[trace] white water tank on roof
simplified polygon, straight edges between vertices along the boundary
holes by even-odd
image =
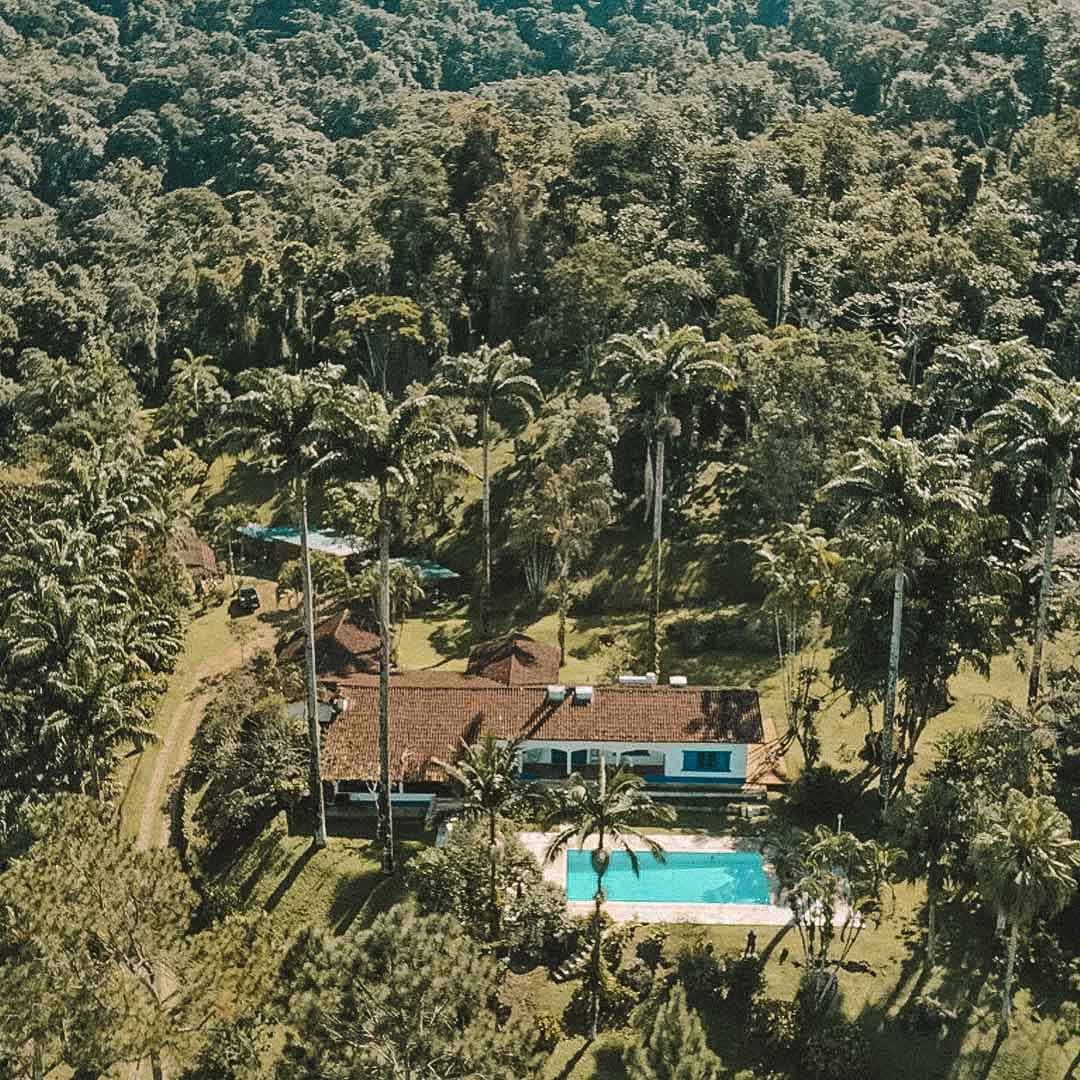
[[[564,702],[566,695],[566,686],[558,684],[551,684],[547,686],[546,695],[547,702],[554,704]]]
[[[585,686],[576,686],[574,693],[574,698],[575,704],[584,705],[591,703],[593,696],[593,688],[590,684]]]
[[[647,675],[626,674],[622,674],[617,677],[617,682],[621,685],[639,686],[640,685],[649,685],[649,679]]]
[[[669,685],[673,687],[686,687],[688,683],[687,677],[683,675],[671,675],[669,678]]]
[[[653,672],[646,672],[645,679],[648,685],[656,685],[658,681],[657,673]]]

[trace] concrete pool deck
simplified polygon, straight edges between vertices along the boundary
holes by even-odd
[[[615,922],[670,923],[763,926],[785,926],[793,921],[789,907],[777,903],[779,888],[770,866],[766,862],[765,869],[773,904],[739,904],[607,901],[603,908]],[[655,834],[650,837],[660,843],[666,852],[712,853],[761,850],[756,846],[737,838],[679,834]],[[567,871],[565,850],[552,862],[545,861],[546,849],[556,833],[522,832],[518,837],[541,865],[545,879],[555,884],[565,893]],[[567,901],[567,908],[574,915],[590,914],[593,909],[593,901]],[[647,850],[644,842],[631,838],[633,850]],[[585,845],[586,851],[597,847],[594,839]]]

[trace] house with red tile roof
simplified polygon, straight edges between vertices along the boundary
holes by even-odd
[[[749,689],[660,686],[505,686],[458,674],[458,682],[426,685],[413,681],[410,673],[393,679],[390,687],[391,779],[398,792],[435,795],[446,789],[448,779],[438,761],[454,761],[465,744],[490,734],[501,740],[522,737],[521,774],[527,780],[557,781],[574,772],[595,776],[601,756],[610,767],[629,766],[659,791],[742,791],[747,785],[778,786],[787,782],[772,725],[761,713],[757,691]],[[369,793],[379,774],[377,678],[358,677],[336,683],[339,707],[324,736],[323,778],[334,785],[335,793]]]
[[[560,663],[559,650],[557,646],[539,641],[522,633],[514,632],[495,639],[474,645],[470,652],[467,668],[467,674],[486,678],[507,686],[546,685],[558,682]]]
[[[376,682],[380,664],[380,640],[378,635],[358,624],[346,609],[317,623],[314,628],[315,660],[316,673],[320,676],[352,676],[364,673],[375,673]],[[277,647],[278,660],[301,663],[304,659],[305,638],[302,630],[286,642]]]

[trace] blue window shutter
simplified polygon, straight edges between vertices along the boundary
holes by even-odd
[[[693,771],[698,769],[698,753],[695,751],[684,751],[683,756],[683,767],[684,771]]]

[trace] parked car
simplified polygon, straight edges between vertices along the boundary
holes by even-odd
[[[260,598],[255,588],[251,587],[242,587],[237,591],[236,598],[237,606],[241,613],[251,613],[259,609],[260,605]]]

